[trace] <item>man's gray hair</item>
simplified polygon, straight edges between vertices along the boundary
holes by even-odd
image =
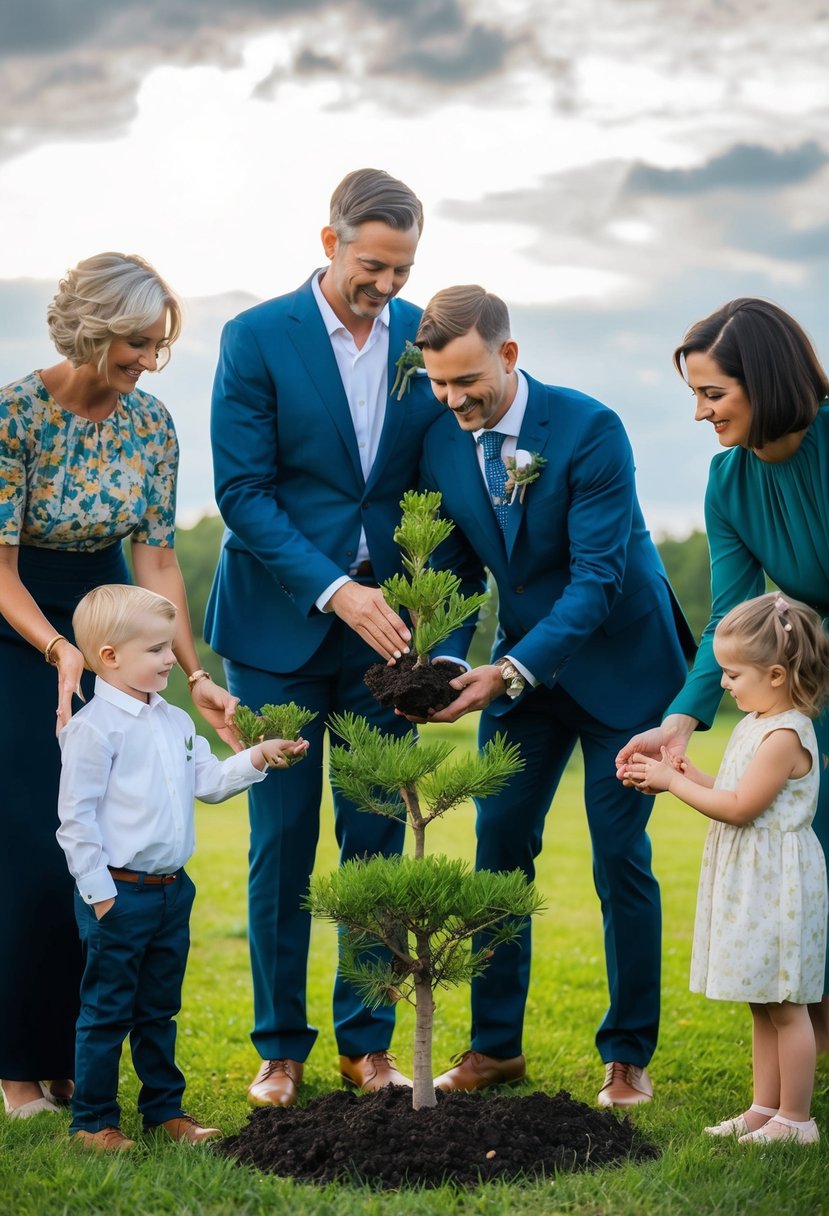
[[[416,225],[419,235],[423,227],[423,210],[421,202],[407,185],[384,171],[369,168],[350,172],[336,187],[331,197],[329,222],[341,242],[348,244],[355,240],[358,226],[369,221],[381,222],[396,230],[407,231]]]

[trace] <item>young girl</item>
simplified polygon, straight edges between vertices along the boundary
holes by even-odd
[[[753,1018],[753,1102],[746,1112],[704,1130],[714,1136],[737,1134],[741,1145],[782,1139],[804,1144],[817,1142],[820,1134],[810,1113],[815,1067],[815,1039],[806,1004],[822,998],[827,924],[827,879],[823,851],[811,827],[819,783],[819,756],[812,722],[829,692],[829,644],[817,612],[774,592],[743,603],[727,614],[715,630],[714,651],[723,671],[722,684],[746,715],[731,735],[716,781],[693,767],[685,758],[672,761],[664,749],[661,762],[635,753],[627,770],[636,787],[649,792],[668,791],[714,821],[710,826],[702,860],[691,968],[691,990],[719,1000],[748,1000]]]

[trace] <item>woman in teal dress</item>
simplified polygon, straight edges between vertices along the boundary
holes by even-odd
[[[92,695],[92,686],[72,637],[71,616],[78,599],[96,584],[129,581],[121,541],[130,537],[135,581],[171,599],[180,609],[176,653],[199,709],[227,738],[235,700],[200,670],[190,626],[183,583],[173,547],[178,447],[172,420],[161,403],[137,387],[139,376],[163,363],[180,331],[180,305],[154,269],[137,256],[107,253],[86,260],[67,273],[47,313],[50,333],[63,361],[0,389],[0,685],[3,689],[0,747],[2,847],[0,851],[0,1078],[5,1112],[13,1119],[51,1110],[70,1097],[81,959],[73,912],[72,881],[55,837],[60,761],[56,733],[71,717],[73,696]]]
[[[825,618],[829,617],[829,394],[829,381],[805,332],[784,310],[762,299],[735,299],[690,328],[674,355],[674,364],[694,392],[697,420],[711,423],[724,450],[713,457],[705,498],[705,518],[711,565],[712,615],[702,635],[697,658],[682,690],[667,709],[661,727],[633,739],[617,756],[619,775],[624,781],[626,763],[635,750],[657,756],[663,744],[672,754],[684,754],[694,730],[710,728],[722,696],[721,671],[713,655],[713,633],[719,621],[735,605],[765,592],[768,576],[784,593],[811,605]],[[829,857],[829,712],[814,722],[822,759],[821,786],[814,828]],[[821,1017],[814,1011],[819,1048],[829,1049],[829,1022],[825,998]]]

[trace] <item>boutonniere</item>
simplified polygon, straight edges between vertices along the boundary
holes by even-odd
[[[523,503],[527,486],[538,478],[547,460],[538,453],[531,453],[520,449],[515,452],[514,456],[508,456],[503,459],[507,474],[505,493],[510,496],[508,501],[512,502],[517,491],[519,497],[519,501]]]
[[[391,396],[396,393],[398,402],[410,390],[412,378],[417,374],[425,371],[423,356],[421,349],[413,343],[407,339],[403,351],[395,364],[397,371],[395,379],[391,389]]]
[[[194,740],[192,734],[190,737],[184,740],[186,755],[186,761],[192,761],[192,755]]]

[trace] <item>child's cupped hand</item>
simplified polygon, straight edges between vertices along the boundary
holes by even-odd
[[[258,746],[263,759],[268,767],[279,768],[286,768],[302,757],[309,747],[308,741],[302,738],[296,740],[274,739],[263,740]]]
[[[663,746],[661,750],[661,759],[657,760],[640,753],[634,753],[627,765],[626,774],[636,789],[644,793],[665,792],[669,787],[671,779],[677,771],[682,772],[685,758],[674,756]]]

